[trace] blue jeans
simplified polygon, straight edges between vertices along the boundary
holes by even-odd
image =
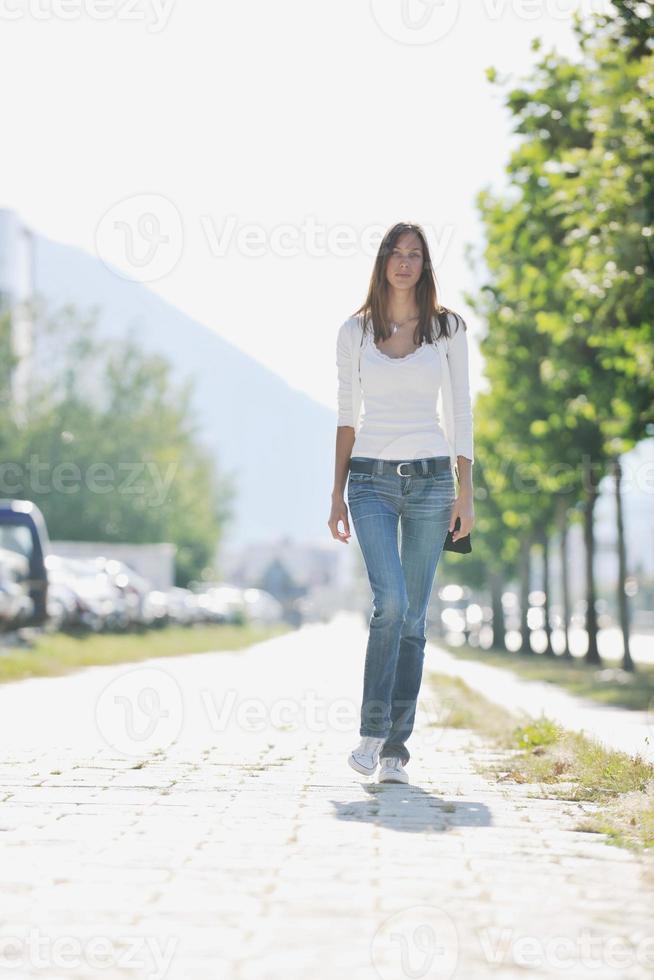
[[[411,756],[405,744],[413,730],[424,659],[426,612],[434,582],[437,566],[447,534],[452,507],[456,495],[452,471],[448,465],[434,474],[402,476],[395,471],[364,473],[349,472],[347,485],[350,514],[366,566],[373,597],[364,672],[360,735],[386,738],[379,756],[399,756],[405,765]],[[398,524],[402,543],[398,546]]]

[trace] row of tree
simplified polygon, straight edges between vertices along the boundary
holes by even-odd
[[[554,535],[560,549],[566,657],[570,657],[568,626],[571,612],[567,576],[567,531],[572,521],[584,522],[587,663],[599,664],[594,566],[595,548],[593,521],[599,482],[608,473],[615,478],[619,575],[617,602],[623,638],[623,667],[633,671],[630,645],[620,456],[654,431],[653,400],[654,376],[654,17],[650,4],[615,2],[610,14],[573,23],[581,55],[574,61],[534,44],[540,59],[525,83],[508,89],[505,103],[513,119],[516,144],[506,168],[507,188],[499,194],[485,188],[477,198],[485,233],[483,255],[469,254],[473,268],[482,269],[480,290],[465,298],[489,326],[481,345],[490,387],[475,402],[477,513],[476,563],[460,563],[461,572],[491,586],[496,647],[505,645],[501,593],[506,580],[517,577],[521,584],[522,652],[531,653],[528,623],[531,557],[535,548],[541,553],[546,596],[550,593],[550,542]],[[552,654],[548,600],[544,608],[548,655]],[[490,83],[508,87],[493,69],[488,70]]]

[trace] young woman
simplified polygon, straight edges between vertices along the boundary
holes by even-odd
[[[426,611],[448,529],[455,540],[469,533],[474,523],[472,476],[473,440],[466,325],[460,317],[439,304],[426,237],[420,225],[399,223],[388,230],[378,251],[365,303],[340,328],[337,340],[338,400],[335,477],[329,526],[334,538],[349,544],[350,531],[344,491],[347,480],[349,506],[374,598],[365,660],[359,746],[350,753],[348,763],[361,774],[372,775],[381,759],[379,782],[409,782],[405,767],[411,756],[405,744],[412,732],[424,661]],[[440,424],[436,400],[442,387],[445,431]],[[460,485],[455,495],[454,469]],[[453,530],[458,516],[461,528]],[[361,399],[365,410],[360,418]]]

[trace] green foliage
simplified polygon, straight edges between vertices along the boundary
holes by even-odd
[[[12,328],[10,314],[6,311],[0,311],[0,449],[3,459],[9,459],[8,454],[15,438],[16,429],[12,411],[12,373],[17,361],[12,345]]]
[[[513,735],[517,747],[527,749],[535,746],[548,745],[552,744],[559,740],[563,733],[561,726],[548,717],[542,716],[532,723],[514,728]]]
[[[197,577],[212,563],[228,509],[231,488],[226,480],[218,481],[210,454],[198,444],[190,407],[191,380],[179,388],[172,383],[170,367],[162,357],[145,355],[131,339],[108,347],[95,336],[95,323],[69,307],[52,319],[37,319],[35,326],[35,353],[26,424],[15,431],[4,458],[16,462],[20,474],[13,496],[34,500],[43,512],[51,539],[142,543],[171,542],[177,546],[176,568],[178,585]]]
[[[585,496],[581,460],[587,455],[599,476],[609,471],[613,458],[652,432],[654,375],[654,65],[651,26],[645,4],[618,3],[611,16],[593,16],[586,25],[575,19],[582,57],[576,63],[535,43],[539,58],[528,78],[508,90],[505,101],[517,140],[506,166],[506,190],[482,189],[476,198],[486,237],[482,254],[470,256],[479,269],[480,289],[467,298],[488,327],[481,343],[489,386],[475,404],[476,478],[481,474],[478,550],[489,568],[503,569],[518,557],[518,534],[538,535],[552,525],[561,501],[571,509]],[[494,68],[486,76],[498,87],[506,84]],[[507,528],[515,543],[507,543]]]

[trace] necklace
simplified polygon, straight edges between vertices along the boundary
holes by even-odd
[[[407,318],[407,319],[399,323],[391,320],[391,333],[395,334],[400,327],[412,320],[415,320],[419,318],[419,314]]]

